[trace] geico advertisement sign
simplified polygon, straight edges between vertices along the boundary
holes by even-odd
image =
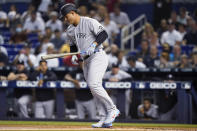
[[[8,85],[8,81],[0,81],[0,87],[7,87]]]
[[[60,82],[60,87],[63,88],[74,88],[75,86],[72,82],[62,81],[64,82]],[[85,82],[80,82],[80,88],[87,88],[87,83]]]
[[[176,89],[177,87],[176,83],[171,83],[167,82],[163,83],[165,82],[150,82],[150,89]]]
[[[33,82],[27,81],[16,81],[16,86],[19,87],[37,87],[38,85],[38,81],[31,81]]]
[[[105,82],[105,88],[131,88],[132,84],[131,86],[131,82]]]

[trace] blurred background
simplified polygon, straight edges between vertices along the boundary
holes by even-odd
[[[0,119],[23,120],[79,120],[86,121],[99,119],[100,116],[96,102],[85,83],[82,69],[83,61],[79,60],[76,64],[71,63],[71,56],[63,58],[47,60],[47,62],[40,61],[42,55],[57,53],[63,53],[70,52],[67,35],[65,31],[69,24],[59,20],[59,8],[66,3],[75,3],[78,8],[78,13],[82,16],[87,16],[98,20],[105,28],[109,36],[103,44],[109,58],[109,64],[108,69],[104,77],[103,84],[113,100],[121,111],[121,115],[117,120],[124,122],[185,123],[197,124],[197,16],[197,0],[58,0],[1,0],[0,3]]]

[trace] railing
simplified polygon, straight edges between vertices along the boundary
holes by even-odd
[[[126,26],[122,28],[121,33],[121,49],[124,50],[125,50],[125,46],[129,41],[130,39],[130,50],[133,51],[134,49],[134,40],[135,36],[141,32],[144,28],[144,26],[147,21],[146,17],[143,13],[142,15],[135,19],[133,22]]]
[[[188,81],[176,81],[172,82],[156,81],[134,81],[132,82],[104,82],[103,85],[105,88],[116,89],[120,89],[117,93],[117,105],[122,115],[125,114],[126,96],[125,89],[136,89],[140,90],[147,89],[154,90],[165,89],[176,90],[177,94],[177,114],[176,112],[177,123],[192,123],[192,96],[190,92],[187,91],[193,89],[192,85],[193,84]],[[35,81],[0,81],[0,99],[1,97],[0,106],[0,120],[5,119],[9,119],[6,116],[7,105],[6,100],[6,89],[11,88],[38,88],[37,83],[39,82]],[[65,110],[63,104],[64,106],[64,88],[73,89],[74,89],[74,85],[72,83],[65,81],[47,81],[42,87],[39,88],[51,88],[52,89],[56,88],[56,111],[57,109],[56,115],[56,119],[65,119]],[[83,87],[81,88],[85,88],[88,86],[87,85],[84,81],[79,84]],[[195,92],[193,92],[194,94],[195,96]]]

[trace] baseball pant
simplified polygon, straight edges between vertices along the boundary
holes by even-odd
[[[29,118],[28,114],[28,110],[27,106],[31,101],[32,97],[29,95],[25,95],[21,96],[18,100],[17,98],[17,105],[19,109],[19,117],[24,118]]]
[[[35,118],[52,118],[54,110],[54,100],[49,100],[47,101],[36,101],[35,104]]]
[[[94,99],[86,101],[81,101],[77,100],[75,101],[77,110],[77,114],[79,119],[84,119],[87,111],[88,117],[90,119],[95,119],[96,117],[96,109],[95,104],[93,100]]]
[[[108,58],[105,52],[101,50],[102,51],[97,52],[93,54],[87,59],[84,62],[84,66],[83,73],[84,71],[84,76],[93,96],[99,99],[105,106],[108,112],[109,112],[116,107],[106,91],[103,87],[102,84],[102,80],[108,65]]]

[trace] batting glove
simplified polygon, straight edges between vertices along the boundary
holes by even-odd
[[[73,65],[78,65],[78,59],[77,55],[72,55],[71,62]]]
[[[95,42],[94,44],[93,42],[88,49],[87,48],[86,54],[90,56],[91,55],[94,53],[96,46]]]

